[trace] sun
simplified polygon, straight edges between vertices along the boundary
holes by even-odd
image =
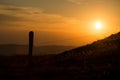
[[[95,24],[95,28],[98,30],[102,29],[102,22],[96,22]]]

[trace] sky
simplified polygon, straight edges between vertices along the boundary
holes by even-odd
[[[77,46],[84,45],[90,43],[99,39],[105,38],[111,34],[116,33],[120,31],[120,0],[0,0],[0,44],[28,44],[28,34],[31,30],[35,32],[35,36],[34,43],[36,45],[72,45]],[[100,22],[102,26],[102,28],[98,30],[95,27],[96,22]]]

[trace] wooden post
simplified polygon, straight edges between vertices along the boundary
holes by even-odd
[[[29,53],[28,58],[28,62],[29,68],[32,64],[32,59],[33,47],[34,36],[34,32],[32,31],[30,31],[29,34]]]

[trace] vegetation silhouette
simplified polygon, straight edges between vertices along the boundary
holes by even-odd
[[[30,68],[30,71],[26,70],[26,66],[27,56],[1,56],[0,59],[0,79],[2,80],[6,80],[10,79],[15,80],[38,80],[69,80],[67,79],[74,80],[88,80],[95,79],[100,80],[112,79],[120,79],[119,77],[120,69],[120,32],[116,34],[113,34],[110,36],[104,39],[96,41],[91,44],[90,44],[80,47],[66,51],[62,53],[53,55],[37,56],[33,56],[32,61],[32,68]]]

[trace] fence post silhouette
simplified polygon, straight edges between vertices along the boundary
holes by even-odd
[[[32,64],[32,59],[33,47],[34,36],[34,32],[32,31],[30,31],[29,34],[29,49],[28,53],[29,51],[28,56],[28,66],[30,67]]]

